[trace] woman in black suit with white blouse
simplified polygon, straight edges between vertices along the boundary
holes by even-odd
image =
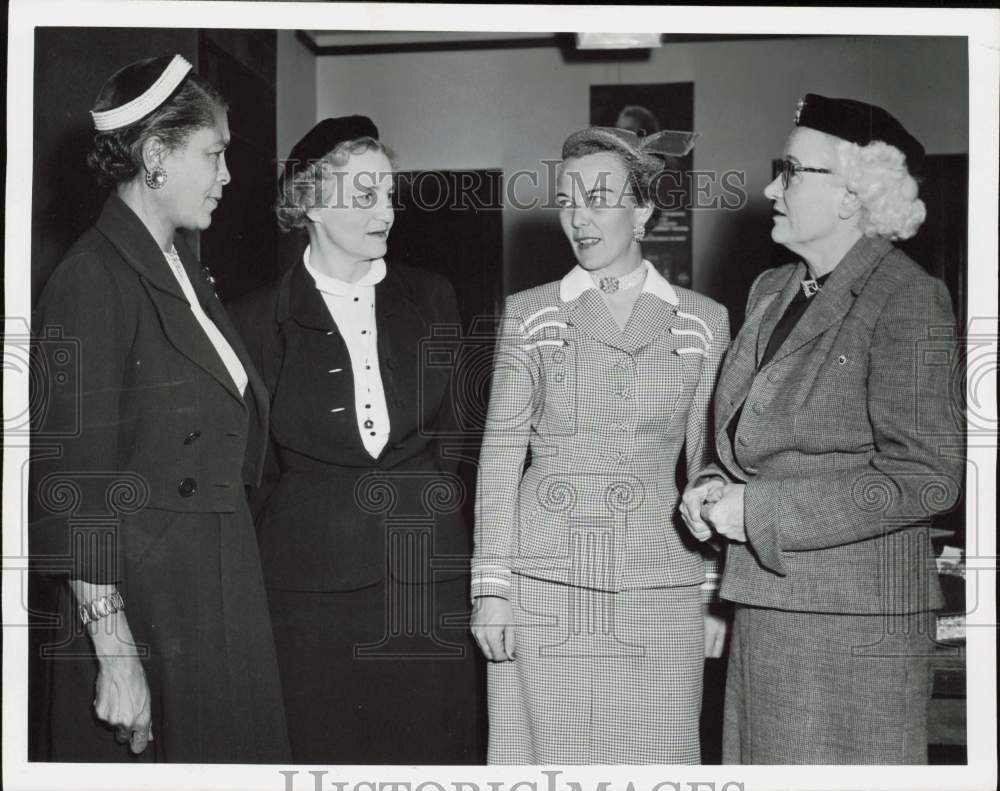
[[[292,149],[279,185],[278,221],[283,230],[304,230],[310,241],[302,257],[275,283],[236,305],[234,313],[271,394],[270,487],[258,501],[258,532],[282,675],[293,754],[298,763],[481,763],[476,725],[475,668],[460,617],[468,609],[462,563],[470,542],[459,512],[465,490],[441,452],[439,438],[449,423],[449,370],[422,364],[422,342],[437,327],[457,327],[459,319],[453,288],[440,276],[384,261],[393,220],[393,159],[368,117],[352,116],[322,120]]]

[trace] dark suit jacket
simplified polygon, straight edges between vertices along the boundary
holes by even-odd
[[[745,324],[726,356],[715,397],[716,445],[720,469],[730,478],[746,484],[744,520],[749,543],[729,545],[721,596],[737,602],[787,610],[850,613],[899,613],[931,609],[942,605],[928,534],[929,516],[955,506],[963,462],[963,431],[950,391],[956,354],[954,321],[946,288],[884,239],[861,238],[846,255],[772,359],[757,370],[772,331],[806,275],[805,264],[791,264],[764,272],[750,289]],[[726,432],[743,402],[734,448]]]
[[[41,570],[66,571],[93,582],[113,582],[127,576],[127,559],[138,556],[153,536],[144,535],[144,520],[133,516],[146,508],[193,514],[232,512],[245,506],[245,486],[258,484],[265,452],[268,402],[265,389],[223,307],[205,281],[198,263],[180,241],[177,248],[202,306],[242,360],[250,381],[242,398],[210,341],[192,316],[190,306],[154,240],[136,215],[112,192],[96,224],[74,244],[47,284],[34,315],[35,355],[33,449],[31,551]],[[102,551],[81,536],[106,536],[108,520],[131,514],[130,527]],[[79,541],[69,567],[71,523]],[[87,518],[98,520],[90,531]]]
[[[271,397],[271,439],[266,483],[254,505],[266,585],[283,590],[328,591],[356,589],[382,581],[388,569],[404,581],[432,581],[454,576],[470,544],[459,512],[465,492],[461,481],[438,451],[441,430],[452,423],[450,396],[452,366],[427,359],[426,344],[434,328],[460,328],[455,294],[448,281],[433,273],[390,263],[385,279],[375,288],[379,359],[390,421],[390,437],[378,460],[367,454],[357,427],[352,370],[348,349],[316,286],[300,261],[275,283],[244,298],[231,311],[264,378]]]

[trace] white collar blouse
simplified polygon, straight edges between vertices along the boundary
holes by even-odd
[[[386,265],[383,259],[372,260],[368,272],[355,283],[349,283],[321,272],[309,264],[310,249],[308,246],[303,255],[304,268],[312,278],[346,345],[350,358],[354,384],[354,404],[358,431],[365,449],[372,458],[378,458],[388,442],[390,422],[378,356],[375,305],[375,286],[386,277]],[[332,406],[331,412],[346,411],[350,405]],[[344,373],[335,368],[330,374]]]

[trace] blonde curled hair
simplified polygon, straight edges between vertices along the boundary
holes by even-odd
[[[842,140],[836,147],[838,165],[836,170],[845,180],[847,187],[859,197],[862,206],[861,229],[866,236],[878,236],[891,240],[904,240],[914,236],[926,217],[926,206],[918,196],[918,183],[908,171],[904,154],[897,148],[880,141],[874,141],[864,146]]]

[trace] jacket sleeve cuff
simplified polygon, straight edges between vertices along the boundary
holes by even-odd
[[[706,566],[706,581],[699,587],[702,605],[714,604],[720,602],[719,592],[721,580],[721,576],[716,570],[709,570]]]
[[[774,514],[773,502],[781,496],[772,482],[751,481],[746,484],[744,492],[744,527],[748,542],[760,564],[776,574],[783,576],[787,573],[783,560],[779,529]]]
[[[511,572],[507,569],[495,567],[482,567],[473,569],[471,584],[471,599],[486,596],[494,596],[509,600],[511,593]]]

